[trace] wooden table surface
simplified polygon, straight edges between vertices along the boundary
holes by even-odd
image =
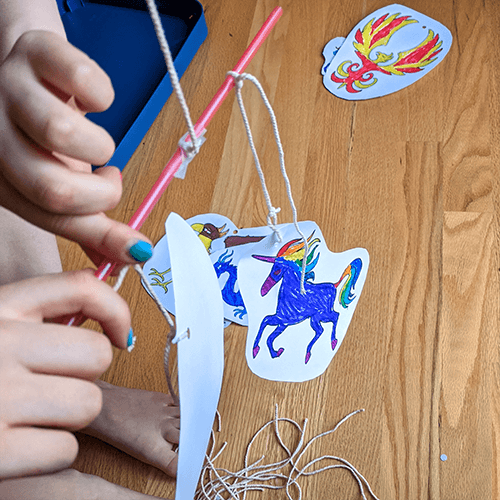
[[[450,52],[438,67],[409,88],[376,100],[350,102],[336,98],[324,88],[321,75],[323,45],[334,36],[346,36],[363,17],[390,2],[379,0],[283,0],[284,15],[248,69],[263,83],[277,114],[299,219],[317,221],[332,252],[364,246],[372,258],[365,286],[344,343],[323,376],[301,384],[268,382],[251,373],[244,358],[246,329],[232,324],[225,332],[225,374],[219,407],[223,429],[217,439],[229,443],[218,464],[234,470],[242,468],[245,449],[255,430],[272,418],[276,402],[281,414],[299,421],[309,418],[308,438],[331,428],[346,414],[363,407],[366,411],[311,448],[310,458],[328,453],[346,458],[364,474],[380,499],[499,499],[500,406],[499,389],[499,162],[500,158],[499,55],[500,4],[495,0],[402,0],[403,4],[438,20],[449,28],[454,38]],[[209,126],[207,142],[189,168],[185,180],[175,179],[142,229],[155,243],[163,236],[165,219],[172,210],[186,218],[210,212],[226,215],[240,227],[265,226],[265,204],[235,99],[231,95]],[[272,0],[204,0],[209,34],[181,81],[194,118],[198,117],[276,3]],[[104,379],[117,385],[167,392],[162,363],[167,326],[134,273],[129,273],[121,291],[130,306],[138,342],[133,353],[118,352]],[[177,100],[170,99],[124,170],[124,192],[121,204],[110,215],[127,222],[172,154],[185,127]],[[76,468],[145,493],[172,499],[176,483],[161,473],[92,438],[83,436]],[[243,91],[274,205],[282,208],[279,222],[292,221],[267,115],[251,84]],[[304,499],[360,499],[355,481],[346,471],[330,471],[302,480]],[[60,241],[65,269],[78,269],[89,264],[75,245]],[[285,498],[284,493],[271,492],[261,498]]]

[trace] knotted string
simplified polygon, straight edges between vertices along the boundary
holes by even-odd
[[[237,101],[239,105],[247,136],[261,184],[264,196],[268,210],[267,223],[277,237],[279,242],[283,241],[277,227],[277,213],[280,209],[274,208],[271,202],[260,161],[257,153],[241,92],[244,80],[250,80],[257,88],[268,111],[279,155],[279,164],[282,175],[285,182],[286,190],[293,216],[293,222],[304,243],[304,255],[302,263],[302,267],[300,283],[300,292],[305,295],[305,290],[304,285],[306,272],[308,252],[309,248],[307,239],[300,229],[298,224],[297,211],[292,195],[291,186],[285,167],[283,146],[281,142],[275,113],[259,81],[251,74],[229,71],[228,74],[234,78]]]

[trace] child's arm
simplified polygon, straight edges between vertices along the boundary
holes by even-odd
[[[0,0],[0,53],[3,58],[0,68],[0,204],[35,225],[78,242],[99,262],[104,256],[118,262],[133,263],[148,256],[138,257],[134,245],[142,240],[151,251],[150,243],[144,236],[125,225],[109,219],[103,212],[116,206],[121,196],[121,177],[118,169],[111,167],[101,168],[92,173],[91,164],[100,165],[109,160],[114,150],[114,142],[107,132],[84,117],[83,113],[105,111],[113,101],[114,93],[110,80],[100,67],[83,53],[67,42],[55,0],[38,0],[34,2],[26,0]]]
[[[122,349],[127,347],[130,329],[130,314],[126,302],[107,285],[96,279],[89,270],[35,278],[0,287],[0,450],[0,478],[13,477],[53,472],[70,466],[77,454],[77,441],[68,429],[73,430],[85,427],[100,413],[102,404],[101,390],[93,383],[108,367],[112,358],[111,342]],[[80,312],[100,322],[108,337],[93,331],[46,322]]]
[[[161,500],[160,498],[139,493],[114,484],[96,476],[81,473],[71,469],[68,469],[57,473],[40,476],[0,481],[0,499],[5,500],[94,500]]]

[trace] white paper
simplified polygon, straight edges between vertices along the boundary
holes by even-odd
[[[246,349],[246,360],[252,372],[265,379],[280,381],[299,382],[315,378],[325,371],[342,344],[365,282],[369,261],[368,252],[360,247],[340,253],[333,253],[329,251],[318,226],[313,222],[302,222],[298,225],[309,240],[310,269],[305,284],[306,296],[300,294],[300,274],[293,261],[283,257],[278,262],[277,255],[287,243],[301,237],[291,223],[280,229],[283,241],[279,244],[272,235],[258,243],[239,261],[238,278],[249,320]],[[260,341],[257,335],[263,326]],[[278,336],[271,342],[273,335],[278,332]],[[318,332],[318,339],[311,345]],[[344,306],[339,302],[342,296]]]
[[[202,468],[216,412],[222,384],[224,359],[223,336],[223,309],[220,288],[211,262],[204,246],[188,223],[177,214],[171,213],[166,222],[166,234],[169,250],[175,302],[177,336],[181,337],[189,331],[188,336],[178,342],[178,368],[180,411],[181,418],[176,491],[176,500],[186,500],[194,497]]]
[[[332,59],[332,55],[339,44],[339,39],[334,39],[327,44],[324,50],[325,62],[322,70],[324,86],[332,93],[338,97],[349,100],[363,100],[383,96],[405,88],[421,78],[438,65],[448,52],[452,43],[452,35],[445,26],[431,18],[402,5],[394,4],[379,9],[358,23],[349,34]]]
[[[172,277],[170,267],[169,248],[166,235],[159,240],[154,249],[153,257],[146,262],[143,269],[148,278],[149,283],[155,291],[161,303],[170,313],[175,314],[175,307],[172,289]],[[237,232],[236,226],[226,217],[216,214],[203,214],[188,219],[187,222],[191,227],[195,235],[197,235],[207,252],[212,253],[215,249],[224,247],[223,236]]]

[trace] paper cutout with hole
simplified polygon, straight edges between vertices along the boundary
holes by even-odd
[[[305,286],[305,295],[300,294],[300,282],[304,245],[294,226],[289,224],[280,229],[283,241],[278,244],[274,234],[257,243],[240,261],[238,268],[238,276],[240,288],[249,317],[246,350],[246,356],[249,367],[257,375],[266,379],[279,381],[300,382],[315,378],[324,372],[341,345],[354,312],[365,281],[369,262],[368,252],[360,247],[340,253],[329,252],[319,227],[313,222],[300,222],[299,227],[308,238],[310,248],[307,259]]]
[[[226,217],[216,214],[203,214],[191,218],[187,221],[198,236],[209,254],[218,278],[224,304],[224,315],[227,321],[226,326],[232,321],[244,326],[248,325],[246,311],[237,281],[237,267],[240,257],[247,253],[249,246],[261,240],[273,231],[268,227],[264,227],[244,229],[237,229],[233,222]],[[171,313],[175,315],[175,307],[171,291],[172,285],[167,239],[163,237],[154,248],[154,255],[144,266],[144,270],[149,280],[149,284],[157,290],[157,294],[163,306]]]
[[[337,38],[328,43],[324,50],[325,62],[322,70],[324,86],[337,97],[348,100],[363,100],[383,96],[405,88],[418,80],[438,65],[448,52],[452,43],[452,36],[449,30],[440,23],[405,6],[394,4],[380,9],[366,17],[352,30],[343,43]]]
[[[175,307],[172,289],[172,280],[169,251],[167,236],[165,235],[159,240],[154,249],[153,257],[146,262],[143,269],[148,278],[149,284],[154,288],[159,299],[162,304],[170,313],[175,314]],[[204,214],[190,218],[187,222],[203,244],[204,247],[209,254],[218,249],[224,248],[223,237],[228,234],[232,234],[237,232],[236,226],[226,217],[216,214]]]
[[[218,404],[222,383],[224,359],[223,334],[223,311],[221,294],[215,273],[205,247],[187,222],[172,212],[166,222],[166,237],[168,241],[176,316],[176,332],[179,337],[185,336],[177,344],[180,413],[181,417],[176,490],[176,499],[194,498],[195,493],[204,461]]]

